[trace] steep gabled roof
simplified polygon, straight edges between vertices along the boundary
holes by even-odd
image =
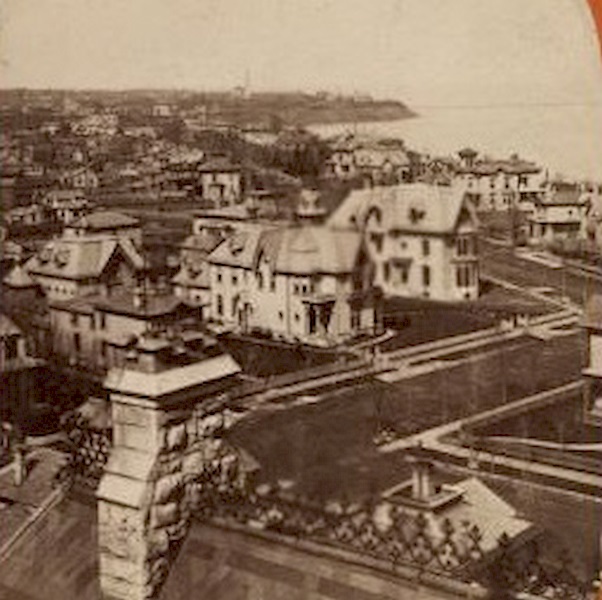
[[[258,241],[264,230],[261,226],[257,225],[253,226],[249,226],[234,232],[218,246],[214,251],[210,253],[207,259],[209,263],[251,269],[253,266],[255,253]]]
[[[463,210],[468,211],[472,218],[476,218],[469,204],[465,202],[463,191],[446,186],[439,186],[422,183],[415,183],[393,186],[354,190],[331,216],[328,222],[329,226],[336,229],[362,229],[372,213],[380,216],[381,227],[386,230],[396,230],[404,232],[439,234],[453,233]]]
[[[21,265],[18,265],[13,268],[3,280],[3,283],[9,287],[14,288],[32,288],[37,286],[37,284],[30,276],[27,272]]]
[[[20,335],[23,333],[21,331],[8,316],[1,312],[0,313],[0,337],[7,337],[15,335]]]
[[[259,241],[256,261],[263,254],[272,264],[272,268],[277,272],[281,273],[302,275],[321,274],[343,274],[353,272],[362,242],[361,234],[353,231],[339,231],[317,226],[309,227],[291,227],[265,233]]]
[[[144,268],[143,260],[131,242],[126,239],[120,240],[97,236],[72,238],[65,238],[48,243],[34,256],[25,265],[25,269],[29,274],[40,275],[69,279],[77,279],[94,278],[99,277],[113,256],[121,252],[136,270]]]

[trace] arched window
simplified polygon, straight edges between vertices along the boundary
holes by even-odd
[[[371,206],[367,212],[365,218],[365,225],[368,226],[372,224],[379,226],[382,224],[382,212],[380,208],[375,206]]]

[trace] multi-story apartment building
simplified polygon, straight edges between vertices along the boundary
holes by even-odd
[[[51,323],[53,353],[73,364],[81,365],[99,371],[125,364],[128,349],[146,335],[146,343],[151,345],[154,334],[169,334],[172,341],[180,332],[179,327],[184,320],[198,317],[197,311],[165,290],[146,293],[140,287],[107,297],[102,295],[92,295],[66,300],[50,302],[49,308]],[[192,332],[183,336],[186,340],[198,334]]]
[[[388,297],[421,297],[444,301],[456,301],[477,298],[479,293],[479,268],[477,238],[477,221],[474,209],[459,189],[450,187],[415,183],[389,187],[382,187],[352,191],[350,195],[330,217],[328,224],[332,229],[357,231],[363,235],[368,252],[376,267],[375,282]]]
[[[587,214],[593,203],[593,194],[584,191],[580,185],[556,182],[547,185],[545,193],[534,205],[534,210],[528,221],[528,244],[535,246],[543,246],[561,240],[570,240],[585,239],[586,235]]]
[[[332,154],[326,162],[326,175],[335,177],[342,180],[358,178],[362,178],[367,184],[376,185],[400,183],[410,180],[410,161],[407,153],[402,147],[394,145],[387,145],[374,140],[362,140],[352,136],[347,136],[332,143]]]
[[[207,161],[199,166],[198,170],[200,191],[202,199],[211,203],[216,208],[233,205],[242,202],[243,198],[242,172],[240,166],[233,164],[229,159],[222,157],[216,157]]]
[[[477,159],[478,154],[474,150],[467,148],[460,151],[461,165],[456,174],[456,184],[465,191],[477,210],[482,211],[502,211],[516,208],[528,214],[532,212],[534,204],[543,192],[542,188],[545,178],[541,168],[534,163],[520,159],[516,154],[505,160],[484,159]]]
[[[44,291],[49,300],[64,300],[84,295],[101,293],[108,295],[135,285],[139,272],[143,270],[143,260],[132,243],[128,239],[120,240],[104,236],[87,236],[83,238],[63,238],[49,243],[25,263],[25,269]]]
[[[210,266],[211,316],[213,320],[244,332],[265,332],[288,341],[296,341],[318,345],[335,345],[362,333],[373,333],[379,328],[380,294],[373,284],[373,267],[360,234],[350,231],[335,231],[320,227],[272,227],[248,225],[233,233],[214,250],[207,259]]]
[[[68,225],[85,215],[90,209],[90,204],[85,195],[83,189],[56,189],[48,192],[44,195],[41,202],[46,209],[50,214],[50,220]]]

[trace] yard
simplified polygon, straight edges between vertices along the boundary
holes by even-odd
[[[262,465],[261,478],[270,481],[281,479],[295,480],[299,493],[322,498],[335,497],[361,498],[382,490],[403,480],[409,474],[401,456],[380,454],[373,441],[375,434],[384,427],[394,430],[398,436],[405,436],[545,389],[549,389],[579,378],[582,360],[582,350],[579,336],[567,336],[544,342],[529,340],[508,350],[474,357],[467,362],[453,368],[391,384],[370,380],[346,390],[334,391],[318,402],[271,412],[253,414],[236,425],[229,434],[231,441],[249,451]]]

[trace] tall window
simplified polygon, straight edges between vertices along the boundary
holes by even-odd
[[[75,333],[73,337],[73,342],[75,353],[78,354],[81,352],[81,340],[80,335],[79,333]]]
[[[78,325],[78,314],[76,313],[72,313],[71,316],[71,324],[74,328],[75,327]]]
[[[218,315],[223,315],[223,300],[222,296],[218,293],[216,300],[216,304],[217,304],[216,308]]]
[[[430,241],[427,239],[423,239],[422,242],[422,248],[423,256],[429,256],[430,254]]]
[[[458,265],[456,272],[456,282],[458,287],[468,287],[471,285],[472,275],[472,270],[470,265]]]
[[[106,317],[105,313],[100,313],[100,327],[101,329],[105,329],[106,327]]]
[[[461,237],[458,237],[456,245],[457,251],[458,256],[463,256],[470,255],[474,254],[474,241],[472,236],[465,236]]]
[[[270,290],[271,292],[275,292],[276,290],[276,275],[272,273],[270,279]]]
[[[256,280],[258,289],[263,289],[263,275],[259,270],[256,274]]]
[[[423,268],[422,272],[423,278],[423,285],[425,286],[429,286],[431,282],[431,275],[430,268],[428,265],[424,265]]]

